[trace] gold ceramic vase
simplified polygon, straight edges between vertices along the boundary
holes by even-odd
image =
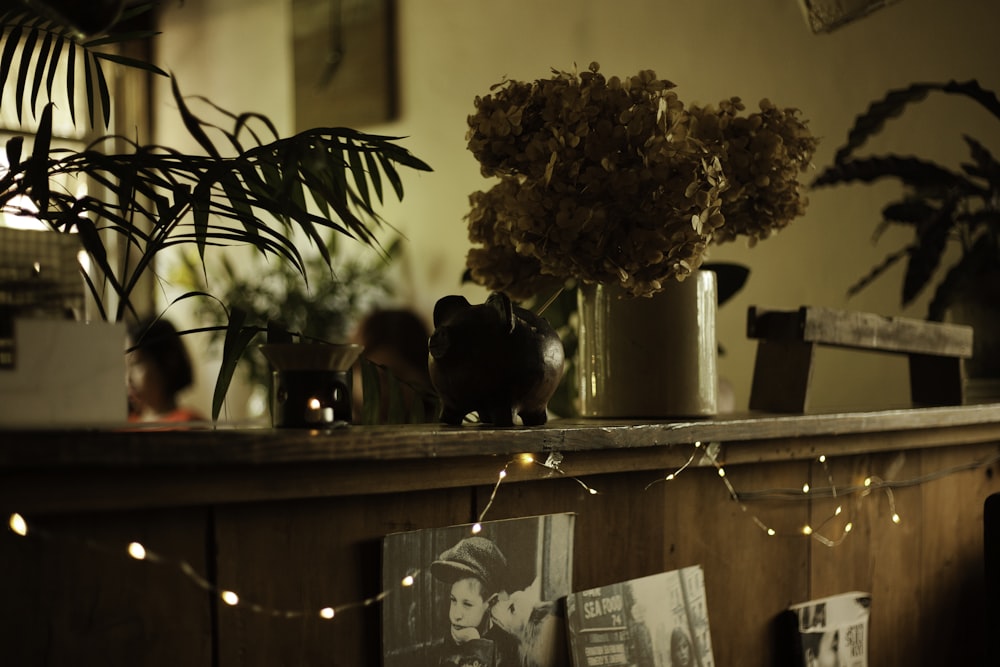
[[[651,297],[629,297],[618,286],[598,285],[581,285],[578,292],[579,336],[578,363],[578,392],[581,416],[601,418],[640,418],[709,417],[718,412],[717,340],[716,333],[717,288],[715,272],[706,270],[696,272],[681,282],[669,281],[665,289]]]

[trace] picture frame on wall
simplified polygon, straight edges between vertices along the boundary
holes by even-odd
[[[294,80],[295,132],[318,127],[363,127],[392,121],[397,115],[396,13],[396,0],[292,0],[292,25]]]
[[[565,598],[571,591],[574,514],[566,513],[486,522],[455,526],[388,534],[383,540],[383,589],[392,591],[382,603],[382,650],[384,667],[402,667],[528,664],[543,667],[569,664],[565,622]]]

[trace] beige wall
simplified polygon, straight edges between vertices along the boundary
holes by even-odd
[[[463,220],[469,193],[489,186],[465,145],[465,121],[475,98],[504,77],[531,79],[548,76],[550,67],[568,69],[597,60],[606,74],[628,75],[646,67],[675,82],[683,101],[709,103],[738,94],[752,107],[763,96],[782,106],[799,106],[822,142],[815,159],[817,169],[827,165],[855,115],[886,90],[912,81],[977,78],[985,87],[1000,89],[998,26],[1000,6],[980,0],[903,0],[829,35],[812,35],[795,0],[618,0],[508,0],[502,3],[467,0],[398,0],[401,117],[390,125],[362,129],[406,136],[404,145],[435,168],[433,173],[407,175],[405,201],[385,213],[409,240],[401,296],[428,317],[437,297],[456,291],[481,300],[484,291],[458,285],[468,244]],[[780,235],[750,249],[738,243],[713,249],[711,260],[744,262],[752,269],[748,286],[719,312],[720,339],[727,350],[719,368],[734,384],[738,410],[747,407],[756,344],[744,336],[746,309],[751,305],[791,309],[806,304],[916,317],[923,316],[926,299],[906,311],[900,309],[901,270],[849,301],[845,289],[907,236],[885,237],[877,248],[869,242],[882,205],[893,192],[892,186],[829,189],[812,193],[808,213]],[[164,17],[158,64],[173,71],[186,94],[203,94],[231,110],[261,110],[289,132],[291,124],[290,0],[189,0],[169,7]],[[822,351],[814,376],[813,409],[876,408],[907,403],[907,368],[902,358],[861,352]],[[965,155],[960,133],[973,134],[997,149],[1000,124],[982,113],[969,113],[972,105],[935,100],[910,111],[875,147],[942,159],[955,167]],[[167,124],[160,127],[159,140],[176,143]]]

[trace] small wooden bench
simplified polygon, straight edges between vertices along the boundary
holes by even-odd
[[[786,413],[805,413],[808,402],[808,390],[812,372],[814,351],[818,345],[906,354],[909,358],[911,401],[915,406],[960,405],[964,403],[964,374],[962,360],[972,356],[973,329],[969,326],[931,322],[922,320],[805,306],[793,311],[768,310],[753,306],[748,309],[747,336],[759,340],[749,405],[750,409]]]

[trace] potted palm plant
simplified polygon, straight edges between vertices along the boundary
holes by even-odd
[[[1000,121],[1000,103],[995,93],[974,81],[913,83],[903,88],[890,90],[856,118],[845,143],[836,153],[833,164],[822,171],[812,184],[819,187],[894,179],[904,186],[901,197],[884,206],[877,233],[893,225],[905,225],[913,230],[912,241],[894,251],[850,288],[848,293],[855,294],[898,263],[906,263],[901,298],[904,307],[927,289],[933,289],[926,318],[933,321],[951,320],[974,325],[974,352],[965,369],[970,379],[1000,378],[1000,163],[980,140],[964,134],[970,160],[955,170],[929,160],[902,154],[859,156],[858,151],[892,119],[933,94],[968,99]]]
[[[316,128],[282,138],[269,118],[255,113],[233,114],[207,103],[211,112],[222,121],[206,120],[194,111],[173,79],[173,97],[186,129],[203,152],[185,153],[168,147],[145,145],[120,137],[102,136],[79,151],[53,148],[51,96],[60,71],[71,102],[78,87],[84,90],[90,124],[102,121],[106,131],[110,123],[110,94],[104,67],[111,64],[144,69],[158,76],[168,75],[155,66],[108,49],[124,42],[152,37],[152,30],[116,31],[115,27],[150,9],[151,5],[127,7],[106,32],[88,36],[59,22],[59,12],[36,12],[36,3],[0,3],[0,27],[3,31],[0,82],[4,103],[39,114],[31,152],[23,151],[21,136],[6,143],[7,169],[0,174],[0,208],[37,219],[54,232],[76,233],[97,272],[85,276],[103,318],[117,322],[133,310],[131,298],[141,277],[150,273],[160,252],[182,244],[195,248],[202,265],[210,248],[244,244],[265,255],[282,257],[306,280],[306,266],[299,248],[302,237],[315,246],[328,269],[333,269],[324,234],[333,232],[377,248],[376,229],[383,223],[375,208],[390,193],[400,200],[404,194],[399,169],[429,170],[429,166],[398,144],[398,138],[373,135],[346,128]],[[247,322],[245,311],[231,309],[226,327],[222,367],[216,387],[211,416],[216,419],[240,354],[262,329]],[[57,178],[85,179],[100,186],[100,195],[80,194],[55,186]],[[107,247],[112,237],[125,253],[118,262]],[[82,81],[75,68],[82,63]],[[81,122],[71,104],[74,122]]]

